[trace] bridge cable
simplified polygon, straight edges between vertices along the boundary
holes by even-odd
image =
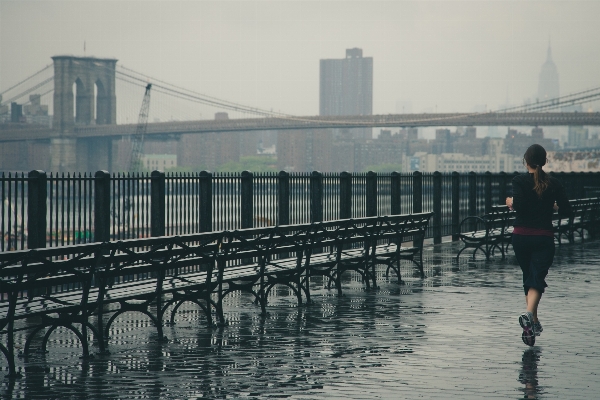
[[[191,97],[200,96],[203,98],[210,99],[216,101],[220,105],[225,107],[228,103],[232,107],[237,111],[242,110],[246,110],[251,113],[263,115],[282,116],[292,117],[292,115],[264,110],[259,108],[251,107],[237,103],[222,99],[197,92],[151,77],[128,68],[121,65],[120,68],[127,70],[145,77],[145,78],[171,86],[177,89],[186,91],[191,93],[196,96],[185,94]],[[173,91],[177,93],[182,93],[178,91],[164,86],[160,86],[165,89]],[[135,79],[142,80],[139,78],[133,78]],[[119,73],[126,74],[121,72]]]
[[[200,98],[181,92],[174,91],[159,85],[153,83],[153,91],[160,93],[186,101],[190,101],[201,104],[213,106],[219,106],[231,110],[246,113],[250,113],[249,109],[241,108],[236,108],[235,106],[219,104],[213,101],[208,100]],[[142,87],[139,83],[133,82],[131,80],[125,79],[121,77],[117,77],[118,80]],[[264,114],[253,110],[252,114],[261,115],[266,115]]]
[[[540,102],[491,111],[495,113],[523,110],[523,112],[528,112],[547,109],[554,109],[566,104],[572,105],[585,103],[593,101],[600,96],[600,92],[595,94],[582,97],[575,97],[600,90],[600,87],[598,87]],[[219,105],[225,107],[229,104],[232,105],[230,109],[266,116],[271,116],[293,120],[312,121],[305,118],[299,118],[292,115],[252,108],[235,103],[202,94],[153,78],[123,66],[121,68],[151,79],[161,82],[179,89],[189,91],[206,98],[215,100],[219,103],[209,102],[203,99],[199,99],[194,96],[167,88],[163,86],[164,89],[190,97],[188,100],[196,101],[208,105]],[[355,123],[351,121],[338,121],[341,123]],[[486,113],[476,113],[472,116]],[[176,97],[186,100],[186,98],[175,96]],[[447,117],[445,118],[453,119],[453,117]]]
[[[227,109],[249,113],[257,115],[270,116],[284,118],[289,118],[294,117],[289,114],[279,113],[262,109],[251,107],[221,99],[196,92],[170,84],[166,83],[168,85],[177,88],[178,90],[161,85],[154,84],[155,87],[159,87],[163,89],[177,94],[181,96],[186,96],[190,100],[194,100],[203,104],[223,107]],[[147,82],[142,79],[123,72],[117,71],[118,73],[141,82]],[[188,93],[182,92],[181,90],[187,91]],[[159,80],[155,80],[159,82],[164,82]],[[148,77],[148,78],[152,79],[154,78]],[[170,93],[162,92],[166,94]],[[184,99],[186,98],[178,97]]]
[[[27,78],[23,80],[11,87],[0,93],[0,96],[3,95],[9,91],[13,89],[30,79],[41,73],[53,65],[54,64],[49,64],[41,70],[35,73]]]
[[[24,91],[19,94],[12,97],[5,102],[5,103],[9,103],[22,97],[41,87],[54,80],[53,76]]]
[[[158,87],[164,89],[165,91],[157,89],[155,84],[155,91],[169,95],[184,100],[192,101],[207,105],[224,107],[230,110],[264,116],[304,122],[321,122],[323,121],[313,119],[296,117],[289,114],[273,112],[247,106],[210,96],[198,93],[154,78],[126,67],[119,65],[120,68],[142,76],[147,79],[151,79],[179,89],[175,90],[166,86],[158,85]],[[600,93],[581,97],[575,97],[585,94],[600,90],[600,87],[598,87],[532,104],[518,106],[492,111],[492,113],[498,113],[512,111],[517,112],[521,110],[524,112],[529,112],[547,109],[546,110],[558,108],[562,105],[570,105],[581,104],[593,101],[600,96]],[[466,115],[462,114],[454,116],[446,116],[442,118],[436,117],[429,118],[425,120],[421,119],[402,121],[403,124],[409,124],[415,122],[452,120],[458,118],[488,114],[479,112]],[[349,125],[371,125],[367,123],[362,123],[354,121],[334,120],[335,121],[327,121],[332,124]],[[143,79],[131,75],[117,70],[118,73],[136,80],[146,83]],[[187,91],[195,94],[184,93],[179,90]]]
[[[577,105],[591,102],[597,100],[600,96],[600,92],[572,99],[563,100],[556,102],[560,98],[554,99],[552,103],[544,105],[534,104],[523,106],[523,113],[538,111],[543,110],[549,110],[558,108],[562,107],[566,105]]]
[[[198,93],[148,76],[142,73],[137,72],[129,68],[119,65],[120,68],[142,76],[147,79],[151,79],[179,89],[179,91],[166,86],[154,84],[154,91],[175,97],[183,100],[192,101],[202,104],[221,107],[239,112],[275,118],[310,123],[323,123],[323,121],[314,119],[297,117],[289,114],[275,112],[247,106]],[[490,113],[497,113],[522,110],[525,112],[547,109],[554,109],[566,104],[574,105],[593,101],[600,96],[600,93],[577,98],[572,97],[600,90],[600,88],[594,88],[572,94],[567,95],[533,104],[511,107],[494,111],[490,111]],[[429,121],[451,121],[458,118],[473,117],[488,114],[486,113],[476,112],[478,113],[463,114],[463,113],[450,116],[439,117],[433,116],[426,119],[411,119],[397,122],[403,125],[410,125],[410,123],[421,123]],[[372,123],[348,120],[331,120],[327,123],[345,126],[351,125],[357,127],[365,125],[368,126]],[[120,71],[114,71],[118,74],[142,83],[145,87],[148,81],[139,77]],[[117,78],[131,84],[142,86],[143,85],[121,78]],[[182,92],[182,90],[193,93],[193,94]]]
[[[546,107],[551,107],[557,104],[557,100],[559,104],[563,104],[567,103],[571,101],[576,101],[581,98],[577,98],[572,100],[566,100],[566,99],[596,91],[600,91],[600,87],[594,88],[570,94],[547,100],[540,102],[518,106],[510,107],[494,111],[492,112],[504,112],[522,109],[526,110],[529,109],[534,109]],[[600,93],[595,95],[597,96],[600,95]]]

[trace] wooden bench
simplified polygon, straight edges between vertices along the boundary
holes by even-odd
[[[149,317],[157,328],[159,340],[165,339],[162,328],[165,319],[174,324],[174,316],[184,302],[194,302],[205,312],[208,325],[213,325],[213,311],[219,323],[225,323],[222,300],[233,291],[245,291],[252,294],[264,314],[269,293],[275,285],[287,285],[296,295],[299,303],[310,302],[309,277],[323,274],[341,292],[341,274],[354,269],[360,274],[367,287],[376,286],[375,264],[384,264],[395,271],[400,279],[399,260],[409,260],[416,264],[423,277],[422,246],[431,212],[410,215],[374,217],[296,225],[119,241],[0,253],[0,333],[6,335],[6,345],[0,342],[0,350],[8,361],[9,376],[16,376],[14,345],[15,322],[36,315],[40,321],[27,333],[23,356],[30,354],[34,338],[42,336],[40,351],[45,352],[50,335],[60,326],[70,330],[81,340],[84,358],[90,356],[88,332],[90,332],[101,353],[107,351],[107,340],[111,326],[118,317],[127,312],[140,312]]]
[[[491,212],[481,217],[473,216],[467,217],[460,222],[458,237],[463,243],[463,247],[456,256],[457,262],[461,253],[467,249],[474,249],[472,255],[473,260],[478,249],[483,252],[487,260],[494,254],[495,249],[499,250],[504,258],[508,248],[512,241],[513,225],[516,214],[504,205],[492,206]],[[570,217],[564,217],[555,212],[552,221],[555,240],[558,245],[562,244],[563,238],[573,244],[575,235],[584,240],[584,231],[594,238],[600,230],[600,198],[584,199],[570,200],[571,207],[573,212]]]
[[[16,321],[34,316],[42,317],[40,325],[34,329],[33,336],[45,326],[62,326],[73,331],[78,337],[82,344],[84,356],[89,355],[87,329],[91,329],[95,335],[99,336],[97,331],[89,322],[87,317],[90,309],[90,293],[93,280],[98,263],[95,255],[102,245],[82,245],[72,246],[68,249],[59,248],[40,250],[18,251],[0,254],[0,291],[3,300],[0,304],[0,331],[7,334],[7,345],[0,344],[0,349],[7,359],[9,366],[9,375],[15,376],[14,334]],[[76,323],[82,325],[80,329],[75,328]],[[48,338],[44,338],[44,348]]]
[[[91,330],[100,352],[106,351],[106,339],[110,325],[120,314],[130,311],[143,312],[154,322],[162,339],[162,318],[165,308],[160,306],[163,293],[173,293],[180,288],[193,289],[207,285],[202,282],[187,282],[183,285],[169,285],[167,279],[174,281],[191,266],[196,270],[209,262],[211,256],[200,254],[201,242],[210,242],[210,247],[219,246],[215,241],[221,234],[188,235],[187,242],[178,237],[141,239],[118,242],[97,243],[51,248],[0,253],[0,292],[2,296],[0,303],[0,332],[7,335],[6,345],[0,344],[0,349],[8,360],[10,377],[16,375],[14,360],[14,325],[16,321],[34,316],[40,316],[40,322],[28,333],[22,355],[27,356],[31,351],[31,343],[38,333],[45,330],[40,348],[44,353],[50,335],[60,326],[70,330],[81,340],[84,358],[90,356],[87,330]],[[120,306],[108,316],[108,322],[103,330],[104,317],[107,313],[104,306],[115,302]],[[151,301],[158,306],[156,316],[148,308]],[[89,321],[92,315],[98,315],[96,326]],[[195,278],[199,277],[199,272],[194,272]]]
[[[556,241],[560,246],[564,238],[570,243],[574,243],[576,235],[583,241],[585,240],[585,231],[587,231],[589,236],[593,238],[596,237],[599,231],[600,217],[600,198],[587,198],[585,199],[575,199],[569,201],[572,209],[572,215],[569,217],[560,216],[557,212],[553,216],[553,229]]]
[[[421,213],[408,216],[398,216],[391,220],[381,220],[381,225],[378,229],[378,243],[374,249],[375,255],[375,262],[387,265],[386,276],[389,274],[390,270],[394,271],[398,278],[398,282],[402,281],[400,270],[400,260],[407,260],[413,262],[417,267],[422,278],[425,277],[423,265],[423,247],[426,231],[431,217],[434,213]]]
[[[368,289],[373,281],[371,270],[373,241],[376,234],[377,218],[362,218],[325,222],[320,224],[320,228],[315,234],[308,249],[309,263],[309,276],[322,276],[328,279],[328,288],[333,284],[341,295],[341,275],[348,271],[355,271],[360,274]]]
[[[600,198],[593,198],[579,199],[571,201],[571,205],[573,209],[573,215],[565,231],[565,235],[568,239],[570,243],[574,243],[575,236],[578,236],[582,241],[585,240],[585,231],[587,231],[589,236],[593,238],[597,236],[600,226]]]
[[[340,295],[341,293],[341,275],[347,271],[355,271],[359,273],[368,288],[377,287],[375,269],[377,264],[387,265],[386,276],[393,269],[401,283],[400,260],[407,260],[413,262],[419,269],[422,278],[424,277],[422,256],[425,233],[430,219],[433,213],[424,213],[359,219],[355,220],[335,221],[322,224],[322,231],[315,236],[315,240],[311,242],[311,249],[309,274],[326,276],[330,283],[334,283]],[[320,251],[323,246],[327,246],[329,250],[324,252]]]
[[[475,259],[475,255],[478,250],[483,252],[488,261],[496,249],[500,250],[503,258],[512,236],[512,223],[515,217],[515,213],[506,206],[498,206],[492,206],[491,212],[486,214],[482,217],[474,216],[470,216],[463,219],[459,225],[459,230],[458,234],[459,240],[463,242],[463,247],[456,256],[457,262],[461,253],[467,249],[473,249],[472,258]]]

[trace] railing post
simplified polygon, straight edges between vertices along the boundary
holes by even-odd
[[[241,195],[240,197],[241,203],[240,207],[241,211],[241,229],[254,228],[253,213],[253,174],[248,171],[243,171],[241,175]]]
[[[433,213],[434,211],[433,220],[433,234],[434,244],[438,244],[442,243],[442,228],[441,230],[442,222],[442,176],[439,171],[435,171],[433,175]]]
[[[505,204],[505,199],[508,197],[507,192],[507,174],[503,171],[499,173],[499,204]]]
[[[377,204],[377,172],[369,171],[366,176],[366,216],[370,217],[378,215]]]
[[[514,178],[520,174],[518,171],[514,171],[513,173],[507,176],[508,180],[508,181],[510,184],[510,186],[508,190],[507,188],[507,193],[508,197],[513,197],[513,191],[512,182]],[[504,202],[503,203],[504,205]]]
[[[166,182],[164,172],[155,170],[151,174],[151,199],[150,203],[151,207],[151,237],[165,236],[166,215],[165,208],[166,200],[166,194],[165,190]]]
[[[563,181],[563,185],[565,186],[566,192],[570,197],[571,195],[573,199],[577,199],[579,197],[577,192],[578,190],[576,183],[576,177],[575,172],[570,172],[566,173],[565,179]]]
[[[278,177],[278,225],[290,225],[290,176],[288,172],[284,171],[280,171]]]
[[[416,170],[413,174],[413,208],[412,213],[422,213],[422,173]]]
[[[578,198],[585,198],[585,188],[584,190],[585,182],[585,172],[579,172],[578,175],[577,183],[578,183],[576,187],[578,188]]]
[[[391,201],[391,215],[401,215],[401,175],[395,171],[391,173],[390,191]]]
[[[352,174],[346,171],[340,173],[340,202],[339,219],[347,219],[352,218]]]
[[[468,175],[468,216],[477,216],[477,177],[475,172],[471,171]]]
[[[47,177],[46,172],[39,170],[33,170],[28,173],[28,192],[27,219],[27,249],[43,248],[46,247],[46,236],[47,192]]]
[[[111,219],[110,212],[110,174],[106,171],[102,170],[96,172],[94,182],[95,188],[94,219],[94,242],[105,242],[110,241],[110,223]]]
[[[567,187],[567,183],[568,183],[565,178],[567,173],[563,172],[557,172],[556,174],[555,172],[555,177],[559,180],[564,187],[566,192],[566,194],[569,199],[573,199],[572,195],[573,194],[569,192],[569,188]]]
[[[492,175],[490,171],[486,171],[484,175],[484,191],[485,209],[485,213],[490,213],[492,208]]]
[[[201,171],[199,175],[199,226],[200,232],[211,232],[213,223],[212,218],[212,174],[207,171]]]
[[[458,232],[460,221],[460,176],[458,172],[454,171],[452,174],[452,241],[459,241],[459,230]]]
[[[316,171],[312,171],[310,178],[310,213],[311,211],[310,220],[312,222],[318,222],[322,221],[323,217],[323,203],[322,205],[323,190],[322,173]]]
[[[584,180],[582,184],[583,186],[584,199],[592,196],[588,196],[588,192],[585,188],[591,186],[592,176],[593,172],[589,171],[585,173],[584,174],[583,178]]]

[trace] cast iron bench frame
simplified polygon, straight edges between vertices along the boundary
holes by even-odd
[[[485,255],[488,261],[496,248],[500,250],[503,259],[511,242],[513,229],[513,224],[516,214],[505,205],[492,206],[492,211],[481,217],[471,216],[464,218],[459,225],[458,236],[465,246],[455,255],[458,262],[460,254],[467,249],[473,248],[472,259],[475,259],[476,251],[481,250]],[[575,233],[584,241],[584,230],[587,230],[589,235],[593,237],[600,231],[600,198],[569,200],[574,214],[569,217],[564,217],[555,212],[552,220],[554,236],[557,243],[561,246],[563,237],[573,244]]]
[[[159,340],[165,340],[162,327],[168,310],[172,306],[169,323],[173,324],[176,311],[186,300],[195,303],[204,311],[209,326],[213,325],[212,316],[214,310],[219,323],[224,324],[223,297],[237,290],[250,292],[265,315],[268,295],[275,285],[282,284],[292,288],[301,306],[303,297],[310,303],[309,279],[311,275],[324,275],[334,284],[341,295],[341,274],[352,269],[360,274],[367,287],[376,287],[375,264],[383,263],[396,272],[401,282],[399,260],[409,260],[416,264],[423,276],[422,251],[426,228],[432,213],[415,214],[352,219],[296,225],[270,227],[88,244],[0,253],[0,313],[0,333],[7,335],[6,344],[0,343],[0,350],[8,361],[9,377],[17,377],[14,344],[15,322],[33,316],[40,316],[40,322],[29,330],[21,356],[30,355],[32,342],[39,333],[44,332],[40,350],[45,353],[50,335],[60,326],[70,330],[81,340],[83,357],[91,357],[88,330],[101,353],[107,352],[107,341],[110,327],[119,316],[127,312],[140,312],[148,316],[156,326]],[[107,304],[118,304],[115,309],[107,310]],[[91,316],[96,316],[96,325],[91,322]],[[402,245],[412,239],[410,247]]]

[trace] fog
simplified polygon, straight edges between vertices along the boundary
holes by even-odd
[[[404,112],[463,112],[497,109],[509,104],[521,104],[528,99],[535,101],[539,74],[550,43],[560,79],[560,93],[564,94],[599,86],[600,56],[600,1],[221,1],[52,1],[0,0],[0,93],[52,62],[50,57],[56,55],[92,56],[119,59],[119,64],[165,81],[209,95],[252,106],[298,115],[314,115],[319,113],[319,59],[344,57],[346,48],[362,47],[364,56],[374,58],[373,114]]]

